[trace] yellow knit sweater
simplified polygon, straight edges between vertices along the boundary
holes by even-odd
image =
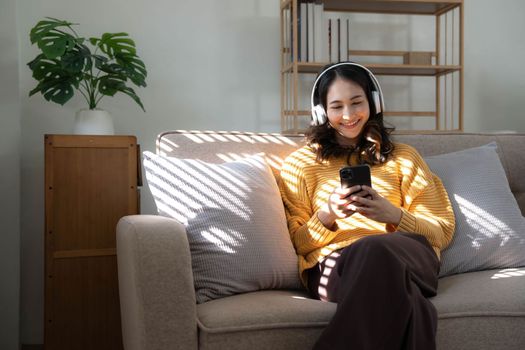
[[[306,269],[313,267],[316,263],[331,252],[349,245],[359,239],[371,234],[382,234],[395,231],[418,233],[426,237],[438,255],[442,249],[446,247],[452,238],[455,225],[454,213],[447,194],[440,179],[430,171],[427,165],[417,151],[412,146],[396,143],[394,150],[385,164],[371,166],[372,186],[380,195],[402,209],[402,219],[397,227],[373,221],[357,213],[345,219],[338,219],[335,232],[327,228],[317,219],[317,213],[327,201],[330,194],[339,183],[339,169],[346,165],[346,157],[328,160],[322,163],[316,162],[316,154],[309,146],[305,146],[288,156],[283,165],[281,172],[280,188],[285,208],[291,238],[299,258],[299,270],[302,282],[306,285]]]

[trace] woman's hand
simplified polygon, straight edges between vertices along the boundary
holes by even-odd
[[[362,215],[375,221],[388,224],[399,225],[402,215],[401,209],[395,206],[386,199],[377,193],[373,188],[363,185],[361,192],[365,192],[365,195],[351,195],[350,198],[352,202],[352,209]]]
[[[369,195],[369,193],[362,190],[362,186],[358,185],[348,188],[344,188],[338,187],[330,194],[329,199],[325,206],[317,214],[319,219],[323,224],[326,227],[330,229],[334,226],[335,220],[348,217],[356,212],[354,203],[351,197],[360,197]]]

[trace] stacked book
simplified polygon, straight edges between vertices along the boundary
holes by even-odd
[[[345,13],[333,12],[324,12],[324,3],[303,0],[299,1],[298,16],[298,61],[303,62],[338,62],[348,60],[349,40],[349,20]]]

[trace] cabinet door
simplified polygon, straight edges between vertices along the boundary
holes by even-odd
[[[122,349],[116,254],[116,224],[122,216],[138,213],[137,170],[137,149],[136,138],[132,136],[116,136],[46,135],[45,140],[45,329],[45,349]]]

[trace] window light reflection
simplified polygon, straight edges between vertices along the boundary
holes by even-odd
[[[243,141],[249,143],[254,143],[254,140],[248,135],[242,134],[238,134],[240,135],[236,135]]]
[[[201,139],[201,138],[196,135],[190,134],[185,134],[185,138],[186,137],[193,141],[194,142],[200,144],[205,142]]]
[[[238,176],[240,175],[228,171],[224,169],[216,168],[216,173],[222,176],[220,177],[215,177],[214,180],[218,182],[228,190],[233,192],[239,196],[243,198],[247,198],[246,191],[250,192],[250,187],[243,182],[244,178]],[[188,171],[186,178],[189,183],[193,185],[198,185],[206,182],[207,168],[202,164],[196,163],[194,169],[200,171]],[[214,190],[220,191],[223,187]]]
[[[275,144],[283,144],[281,140],[280,140],[274,136],[269,135],[265,137],[265,138]]]
[[[494,274],[494,275],[490,278],[494,280],[498,279],[514,277],[524,277],[525,275],[525,268],[507,268],[509,269],[504,269],[499,271],[499,272]]]
[[[478,250],[481,246],[484,238],[490,238],[499,237],[501,240],[500,246],[505,245],[510,238],[517,234],[505,223],[485,210],[463,198],[457,195],[453,196],[460,206],[463,215],[465,215],[467,223],[477,231],[486,237],[472,237],[472,246]]]
[[[144,166],[149,167],[150,172],[156,176],[147,179],[151,186],[152,194],[163,201],[167,205],[169,205],[169,195],[167,197],[165,188],[171,188],[179,196],[185,199],[186,203],[191,203],[193,208],[197,208],[201,207],[202,203],[212,204],[220,208],[228,208],[244,219],[248,219],[252,214],[250,210],[241,205],[241,201],[235,199],[238,198],[246,198],[251,190],[240,175],[226,170],[217,172],[215,179],[223,185],[218,188],[202,188],[202,184],[205,183],[208,175],[206,169],[202,164],[194,167],[189,165],[175,168],[167,159],[158,162],[147,162]],[[178,172],[178,179],[173,178],[169,173]],[[177,208],[171,208],[169,212],[177,211]]]
[[[199,215],[201,208],[207,208],[207,213],[217,211],[216,215],[221,215],[221,209],[233,213],[236,219],[247,220],[252,216],[251,207],[243,205],[244,200],[253,189],[248,187],[243,175],[227,168],[214,168],[212,175],[203,163],[188,163],[181,167],[161,162],[144,162],[151,168],[147,171],[156,175],[152,178],[148,177],[148,184],[156,202],[159,212],[172,217],[185,224]],[[188,130],[179,130],[158,135],[156,145],[157,154],[185,159],[189,154],[196,155],[204,161],[212,163],[235,161],[259,153],[265,153],[266,161],[278,178],[288,148],[291,153],[299,144],[299,138],[291,138],[277,134]],[[200,228],[201,238],[213,243],[218,250],[230,253],[235,252],[242,243],[241,233],[232,231],[227,227],[208,226]],[[214,182],[220,184],[219,188],[211,188],[205,185],[210,176],[214,176]],[[185,209],[177,207],[177,201],[172,201],[174,196],[185,203]],[[222,153],[215,153],[214,144],[220,143]],[[236,152],[240,145],[246,146],[242,152]],[[276,148],[275,145],[287,145],[287,147]],[[187,210],[193,208],[191,215]],[[268,166],[262,163],[258,166]],[[176,173],[176,177],[169,175]]]
[[[168,161],[164,161],[163,164],[157,164],[154,170],[166,179],[168,184],[175,183],[176,179],[170,176],[170,173],[176,172],[184,176],[179,176],[185,184],[190,186],[190,189],[194,191],[200,192],[204,189],[200,188],[202,184],[207,182],[207,171],[205,166],[197,163],[193,166],[186,166],[182,168],[176,168]],[[244,179],[236,174],[231,173],[232,172],[218,170],[217,172],[222,176],[214,179],[226,188],[221,188],[223,187],[210,189],[211,193],[219,192],[223,197],[227,197],[228,191],[232,191],[243,196],[244,199],[247,195],[242,189],[249,192],[250,188],[243,181]]]
[[[404,158],[400,158],[401,166],[402,166],[401,171],[402,174],[406,176],[411,174],[413,169],[413,162],[410,160]]]
[[[283,158],[273,154],[268,154],[270,155],[267,155],[266,154],[268,163],[273,167],[277,169],[279,169],[281,168],[284,161],[284,159]]]
[[[229,134],[224,136],[231,141],[233,141],[237,143],[241,143],[242,141],[241,139],[236,136],[232,135],[233,134]]]
[[[158,144],[157,147],[160,150],[161,154],[166,154],[174,151],[174,149],[180,147],[170,140],[166,140],[161,143]]]
[[[340,253],[336,251],[330,253],[324,260],[324,264],[325,266],[322,272],[322,276],[321,276],[318,288],[318,293],[321,298],[327,298],[327,288],[329,277],[334,268],[336,263],[336,259],[340,256]]]

